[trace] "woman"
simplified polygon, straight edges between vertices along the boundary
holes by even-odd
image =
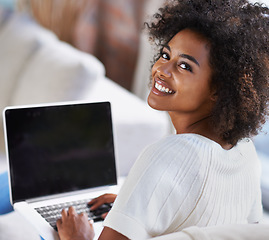
[[[165,138],[147,148],[140,156],[132,169],[104,223],[104,229],[99,239],[144,239],[179,231],[190,226],[207,226],[238,223],[258,223],[262,216],[261,196],[259,182],[260,168],[255,149],[250,138],[258,133],[268,113],[269,85],[269,67],[268,34],[269,30],[268,9],[258,4],[253,5],[244,0],[178,0],[170,2],[161,9],[152,23],[147,24],[152,41],[160,47],[160,51],[152,68],[152,88],[148,98],[148,103],[153,109],[168,111],[177,134]],[[88,223],[86,215],[77,215],[72,207],[67,212],[63,209],[62,218],[57,224],[61,239],[92,239],[92,225]],[[92,201],[93,209],[108,197],[110,202],[114,200],[114,195],[106,195]]]

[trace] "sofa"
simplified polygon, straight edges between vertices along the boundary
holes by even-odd
[[[29,15],[5,10],[0,8],[0,112],[7,106],[68,101],[87,101],[91,102],[110,101],[112,106],[112,114],[115,138],[115,148],[119,171],[119,176],[126,176],[138,155],[145,146],[163,137],[171,132],[171,125],[166,114],[162,112],[158,112],[148,107],[147,103],[121,87],[106,77],[104,65],[94,56],[82,52],[63,42],[59,41],[54,34],[38,25]],[[237,225],[207,228],[201,228],[193,227],[185,229],[181,232],[153,238],[159,240],[221,239],[225,240],[240,239],[268,239],[268,224],[259,225]],[[4,231],[8,231],[7,227],[12,227],[11,233],[7,234],[8,239],[39,239],[38,235],[28,226],[22,223],[22,218],[13,215],[0,217],[0,238],[2,239]],[[0,161],[5,162],[4,137],[1,117],[0,122],[0,153],[1,157]],[[258,154],[267,158],[267,153],[260,149]],[[257,139],[257,144],[262,145],[263,139]],[[0,169],[0,173],[5,169]],[[16,230],[12,232],[15,226]]]
[[[102,63],[92,55],[79,51],[67,43],[59,41],[53,33],[43,28],[39,25],[26,13],[15,13],[11,11],[0,9],[0,112],[7,106],[22,105],[43,103],[73,101],[85,101],[89,102],[110,101],[112,106],[112,118],[114,127],[115,143],[115,149],[119,173],[120,176],[126,176],[138,155],[145,146],[153,142],[166,135],[170,130],[170,125],[166,113],[156,111],[150,108],[147,103],[109,79],[105,75],[105,69]],[[2,117],[0,121],[1,151],[4,158],[4,142]]]
[[[195,226],[186,228],[179,232],[174,233],[161,236],[150,239],[151,240],[269,240],[269,228],[268,224],[230,224],[232,225],[227,225],[207,227],[197,227]]]
[[[262,196],[263,206],[265,210],[269,211],[269,161],[269,119],[264,126],[261,132],[261,133],[254,138],[254,142],[257,152],[259,158],[261,162],[262,169],[261,170],[261,182]]]
[[[0,121],[0,174],[7,170],[7,162],[5,152],[3,127],[2,112],[6,106],[73,101],[93,102],[106,101],[111,101],[115,149],[119,177],[125,177],[139,154],[145,146],[157,140],[170,132],[170,124],[166,114],[151,109],[145,102],[106,77],[104,65],[94,56],[80,51],[66,43],[59,41],[55,34],[41,27],[27,13],[19,13],[4,9],[0,7],[0,110],[1,114]],[[13,212],[9,214],[0,216],[0,239],[15,239],[28,240],[40,239],[34,228],[17,213]]]

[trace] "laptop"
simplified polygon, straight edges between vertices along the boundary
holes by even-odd
[[[73,205],[79,213],[82,205],[85,209],[92,219],[97,221],[98,216],[91,213],[87,204],[91,199],[108,191],[113,192],[113,187],[117,185],[117,176],[114,146],[111,107],[109,102],[86,103],[77,102],[25,106],[7,107],[3,113],[6,149],[8,164],[9,179],[11,202],[15,210],[34,225],[40,235],[47,240],[59,239],[55,223],[62,209]]]

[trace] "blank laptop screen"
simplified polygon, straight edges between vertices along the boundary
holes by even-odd
[[[114,151],[112,125],[110,104],[106,102],[100,103],[89,103],[64,105],[9,109],[5,110],[6,134],[7,140],[10,170],[12,194],[13,202],[39,197],[96,187],[116,184],[116,169]]]

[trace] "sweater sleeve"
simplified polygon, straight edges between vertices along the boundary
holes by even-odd
[[[248,223],[257,223],[261,221],[263,213],[263,210],[261,202],[261,194],[260,190],[257,194],[257,196],[254,202],[250,213],[247,220],[248,220]]]
[[[253,204],[247,219],[248,223],[257,223],[261,221],[262,219],[263,214],[262,197],[260,181],[261,177],[261,165],[257,155],[256,156],[256,164],[253,166],[252,171],[256,173],[255,175],[256,177],[256,181],[254,180],[253,182],[254,190],[253,190],[255,198],[254,196],[254,199]]]
[[[199,147],[199,152],[195,143],[181,138],[169,137],[155,144],[146,149],[140,156],[133,167],[120,192],[111,211],[106,218],[104,225],[113,229],[121,233],[131,239],[144,239],[167,233],[172,225],[183,223],[193,209],[197,202],[202,191],[207,165],[199,159],[204,158],[204,153]]]

